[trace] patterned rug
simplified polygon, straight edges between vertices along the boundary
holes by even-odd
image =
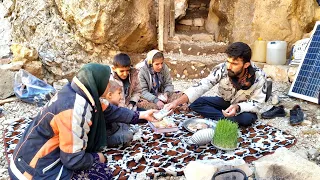
[[[241,134],[239,138],[239,147],[233,151],[228,151],[218,150],[210,144],[205,146],[189,145],[182,140],[193,134],[184,129],[181,122],[189,117],[182,115],[175,115],[176,123],[180,126],[177,132],[157,134],[152,132],[152,129],[146,124],[139,126],[138,130],[135,134],[133,140],[129,146],[117,148],[105,148],[103,152],[107,155],[108,164],[114,171],[114,179],[151,179],[162,176],[182,176],[184,168],[190,161],[199,160],[205,160],[219,158],[225,160],[230,160],[236,158],[240,158],[249,163],[263,156],[274,152],[277,148],[284,147],[288,148],[294,145],[297,141],[294,136],[276,128],[262,123],[258,121],[253,126],[246,128],[240,128]],[[31,121],[27,119],[17,121],[8,126],[4,133],[4,140],[5,150],[7,158],[11,156],[15,147],[25,128]]]

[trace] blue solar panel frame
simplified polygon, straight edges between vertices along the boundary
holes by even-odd
[[[319,103],[320,91],[320,21],[317,21],[315,25],[313,30],[313,34],[310,39],[311,39],[308,45],[306,53],[304,55],[303,60],[300,64],[295,79],[290,88],[288,95],[316,103]]]

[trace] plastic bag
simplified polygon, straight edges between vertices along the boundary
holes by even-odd
[[[56,92],[54,88],[45,82],[39,79],[28,72],[22,69],[20,69],[18,73],[15,74],[14,91],[15,95],[23,101],[29,103],[35,104],[38,106],[42,106],[46,104],[46,102],[50,100],[51,98],[55,93]]]

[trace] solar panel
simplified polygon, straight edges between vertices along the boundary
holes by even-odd
[[[315,27],[314,25],[313,34],[311,40],[308,46],[302,62],[300,63],[296,77],[290,88],[288,95],[316,103],[319,103],[320,91],[320,21],[317,21]]]

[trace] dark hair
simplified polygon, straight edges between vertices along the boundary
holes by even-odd
[[[162,52],[158,52],[153,56],[152,60],[159,59],[160,58],[164,59],[163,53]]]
[[[251,48],[246,44],[242,42],[235,42],[228,46],[225,53],[229,56],[227,57],[235,58],[233,59],[241,58],[243,59],[243,63],[250,62],[252,53],[251,50]]]
[[[129,56],[127,54],[123,53],[118,53],[120,54],[115,55],[113,59],[113,66],[118,67],[130,67],[131,65],[131,60]]]

